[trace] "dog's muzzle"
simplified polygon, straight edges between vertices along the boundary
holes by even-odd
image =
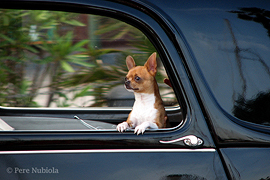
[[[131,82],[129,79],[128,81],[126,77],[125,80],[125,88],[128,90],[139,90],[138,88],[134,88],[131,86]]]
[[[128,89],[134,89],[130,86],[131,82],[128,80],[126,80],[125,83],[125,87]]]

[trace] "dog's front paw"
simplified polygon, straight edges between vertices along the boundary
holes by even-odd
[[[157,124],[149,121],[147,121],[143,123],[135,128],[134,133],[135,135],[137,132],[137,135],[142,134],[144,133],[146,129],[150,128],[151,129],[158,129],[158,128]]]
[[[127,122],[123,122],[119,124],[118,124],[116,128],[119,132],[127,131],[126,130],[127,128],[128,130],[129,126]]]
[[[134,134],[138,134],[136,135],[143,134],[144,133],[147,127],[144,126],[144,124],[140,124],[142,125],[137,126],[134,131]]]

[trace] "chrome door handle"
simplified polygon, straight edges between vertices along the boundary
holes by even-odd
[[[161,140],[158,142],[166,144],[169,143],[173,143],[181,141],[183,141],[185,145],[190,146],[198,146],[203,144],[203,140],[197,137],[198,136],[191,135],[187,135],[189,136],[185,136],[174,140],[167,141],[163,141]]]

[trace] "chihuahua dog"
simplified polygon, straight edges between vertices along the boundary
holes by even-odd
[[[145,66],[136,66],[134,59],[130,56],[127,57],[126,60],[127,67],[129,71],[125,79],[125,87],[128,91],[133,92],[135,96],[135,100],[132,111],[130,113],[126,121],[122,122],[123,123],[118,124],[117,129],[120,133],[130,128],[135,128],[134,133],[138,135],[144,133],[146,129],[150,128],[151,129],[155,129],[162,128],[166,127],[166,123],[167,117],[159,91],[159,89],[155,77],[157,70],[156,53],[153,53],[144,65]]]

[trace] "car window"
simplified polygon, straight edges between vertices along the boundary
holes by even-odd
[[[206,12],[204,7],[195,11],[190,10],[187,22],[188,28],[183,30],[193,50],[199,65],[212,92],[220,106],[236,121],[241,120],[266,126],[270,126],[270,98],[270,70],[269,49],[270,45],[269,12],[266,7],[240,7],[237,9],[225,7],[220,9],[213,9]],[[201,14],[211,17],[208,21]],[[179,21],[184,18],[178,17]],[[198,23],[203,26],[197,26]],[[199,29],[197,27],[205,27]]]
[[[116,106],[132,106],[133,94],[128,92],[123,88],[124,78],[127,72],[125,61],[126,56],[132,55],[138,65],[143,65],[149,56],[157,50],[154,47],[142,32],[135,28],[121,21],[112,18],[93,15],[70,13],[66,12],[25,10],[7,10],[1,10],[1,29],[0,27],[1,49],[0,53],[1,59],[1,84],[0,105],[8,107],[93,107]],[[163,67],[161,62],[159,61],[158,73],[156,77],[160,85],[163,99],[167,105],[175,105],[176,103],[172,89],[163,83],[163,79],[167,77],[166,72]]]
[[[239,8],[230,12],[234,14],[241,22],[247,26],[252,26],[252,30],[248,32],[246,36],[253,37],[247,40],[250,44],[245,47],[242,43],[239,45],[239,52],[234,53],[240,58],[235,58],[239,65],[238,69],[242,83],[242,87],[240,92],[234,97],[235,103],[232,111],[235,116],[240,119],[254,123],[270,126],[270,116],[269,112],[270,108],[270,82],[269,84],[270,76],[269,46],[270,38],[270,30],[266,23],[269,23],[269,15],[270,11],[263,9],[257,8],[251,7],[253,8]],[[232,35],[233,33],[232,29],[231,31]],[[258,33],[254,33],[255,30]],[[235,46],[238,46],[236,43]]]
[[[128,92],[124,87],[124,79],[127,73],[127,69],[125,59],[130,54],[135,60],[137,65],[143,65],[151,54],[157,51],[153,45],[145,35],[138,29],[122,21],[108,17],[95,15],[74,13],[57,11],[0,9],[0,81],[0,106],[4,107],[37,108],[92,108],[97,107],[101,108],[129,107],[133,107],[134,97],[133,93]],[[39,123],[47,125],[42,128],[46,130],[63,128],[62,119],[34,118],[21,118],[1,117],[8,125],[12,124],[12,127],[18,125],[18,120],[21,124],[20,127],[25,130],[37,129]],[[163,101],[166,107],[174,107],[178,108],[177,113],[179,113],[179,106],[172,88],[167,85],[163,82],[164,78],[168,78],[164,67],[161,60],[157,55],[158,65],[156,77]],[[87,122],[77,117],[78,120],[81,120],[80,124],[73,125],[73,120],[69,119],[65,120],[67,129],[85,129]],[[115,128],[114,125],[107,124],[104,122],[94,127],[102,126],[106,129]],[[54,123],[61,124],[58,128]],[[119,110],[116,108],[115,113]]]

